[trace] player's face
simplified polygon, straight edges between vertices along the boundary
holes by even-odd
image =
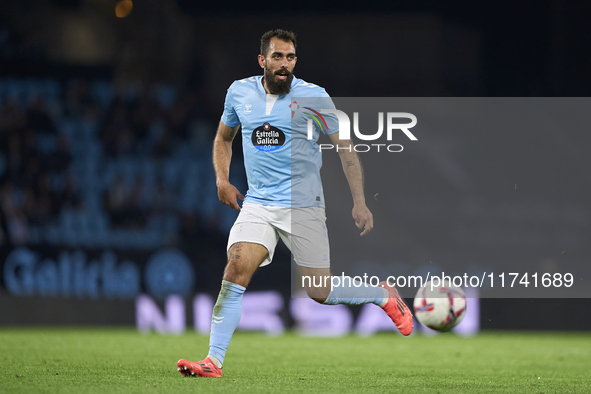
[[[265,85],[269,93],[281,95],[286,94],[290,91],[291,83],[293,79],[293,72],[297,59],[295,55],[295,47],[291,41],[284,41],[276,37],[271,38],[269,48],[265,56],[259,55],[259,64],[264,70],[264,77]]]

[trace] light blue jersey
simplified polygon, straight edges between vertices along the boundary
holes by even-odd
[[[221,121],[229,127],[242,126],[242,137],[245,165],[249,187],[245,201],[263,205],[291,207],[324,207],[324,198],[320,176],[322,157],[317,143],[320,131],[326,134],[338,133],[338,122],[336,117],[319,114],[320,109],[334,109],[334,104],[323,88],[294,77],[292,81],[290,93],[282,96],[266,94],[262,82],[262,76],[256,76],[233,82],[228,91]],[[313,126],[312,138],[308,140],[308,119]]]

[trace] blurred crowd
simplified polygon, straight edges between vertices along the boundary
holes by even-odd
[[[189,92],[179,93],[173,86],[161,84],[119,86],[109,81],[30,79],[0,78],[0,201],[1,243],[17,245],[41,243],[90,246],[151,247],[203,237],[227,229],[236,215],[218,202],[213,171],[211,167],[211,145],[216,125],[200,112],[198,97]],[[233,171],[238,186],[244,183],[243,170],[239,167]]]
[[[93,73],[91,68],[49,63],[42,47],[10,27],[10,21],[0,15],[0,245],[53,245],[95,248],[111,247],[144,249],[170,245],[216,242],[224,238],[237,213],[219,203],[211,161],[211,147],[219,114],[209,115],[210,102],[192,89],[181,88],[159,81],[148,83],[114,82],[113,78]],[[240,160],[235,160],[231,179],[242,191],[246,189],[244,170]],[[236,142],[235,155],[241,156],[240,142]]]

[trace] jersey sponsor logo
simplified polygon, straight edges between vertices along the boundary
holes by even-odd
[[[278,149],[285,144],[285,134],[279,129],[273,126],[268,123],[264,123],[263,125],[258,127],[253,130],[251,137],[252,143],[255,148],[261,151],[273,151]]]

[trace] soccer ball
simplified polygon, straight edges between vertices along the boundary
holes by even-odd
[[[450,283],[446,283],[438,287],[431,287],[431,280],[423,287],[419,289],[415,297],[413,304],[416,318],[424,325],[434,330],[444,332],[450,330],[459,324],[464,317],[466,310],[466,300],[464,291],[459,287],[455,287]]]

